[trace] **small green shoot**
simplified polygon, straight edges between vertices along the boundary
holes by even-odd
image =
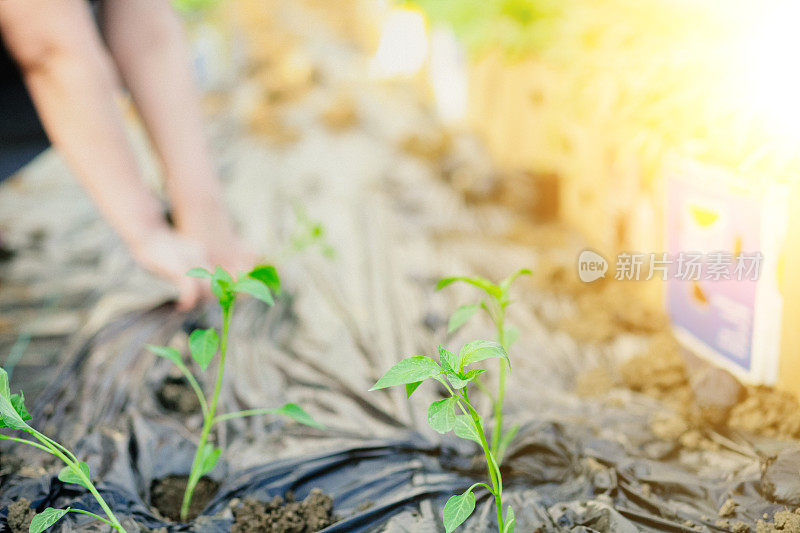
[[[484,309],[494,324],[497,332],[497,341],[507,352],[519,336],[519,331],[506,323],[506,309],[511,302],[509,291],[513,283],[519,276],[532,274],[529,269],[520,269],[497,284],[481,277],[451,277],[441,279],[436,286],[437,291],[455,282],[465,282],[481,289],[487,296],[477,303],[460,306],[451,316],[448,325],[448,333],[452,333],[460,328],[476,314],[479,309]],[[478,379],[475,384],[491,399],[493,411],[493,430],[491,440],[491,450],[498,463],[501,464],[508,446],[520,427],[515,425],[507,431],[503,432],[503,409],[505,394],[506,368],[501,363],[499,371],[498,386],[495,395]]]
[[[299,202],[294,202],[294,209],[297,225],[295,230],[290,238],[290,252],[293,254],[299,253],[313,247],[317,247],[322,255],[327,258],[332,259],[335,257],[335,248],[326,241],[326,230],[322,223],[311,219],[305,209]]]
[[[462,494],[450,497],[443,510],[443,522],[447,533],[454,531],[471,515],[475,507],[474,489],[479,486],[486,488],[495,499],[499,533],[514,532],[514,512],[509,505],[505,522],[502,510],[502,479],[499,465],[487,441],[482,419],[473,406],[468,395],[468,386],[477,380],[483,369],[466,369],[469,365],[488,359],[499,359],[503,369],[511,365],[506,350],[497,342],[478,340],[464,345],[457,355],[440,346],[438,362],[429,356],[412,356],[403,359],[387,371],[370,390],[377,390],[389,387],[403,385],[409,398],[424,380],[433,379],[442,384],[449,393],[449,397],[432,402],[428,409],[428,423],[436,431],[443,434],[453,431],[458,437],[473,441],[480,445],[485,455],[491,486],[485,483],[475,483]]]
[[[123,533],[126,531],[115,516],[92,482],[89,466],[84,462],[78,460],[67,448],[28,425],[27,421],[32,419],[25,406],[23,393],[11,394],[8,373],[0,366],[0,427],[28,433],[34,440],[0,434],[0,439],[21,443],[37,448],[58,458],[66,465],[57,476],[62,482],[79,485],[89,490],[105,513],[105,518],[85,510],[68,508],[64,509],[47,508],[33,518],[29,529],[29,533],[41,533],[53,525],[68,512],[87,514]]]
[[[181,506],[181,518],[186,522],[194,489],[202,476],[213,470],[222,452],[207,441],[215,424],[235,418],[269,414],[283,415],[299,423],[318,428],[324,428],[298,405],[290,403],[278,408],[253,409],[217,415],[217,406],[223,379],[230,325],[234,304],[239,294],[246,293],[269,305],[274,305],[274,296],[280,295],[280,281],[274,266],[259,266],[247,273],[241,275],[236,279],[219,266],[213,273],[201,268],[191,269],[187,275],[208,280],[222,310],[222,328],[220,336],[214,328],[193,330],[189,338],[189,349],[192,357],[204,372],[217,353],[220,353],[215,385],[210,401],[207,400],[198,382],[184,363],[181,354],[175,348],[160,346],[147,346],[150,351],[171,361],[180,370],[198,397],[204,419],[202,430]]]

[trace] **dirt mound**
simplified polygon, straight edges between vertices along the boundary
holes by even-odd
[[[333,513],[333,501],[331,497],[318,489],[313,489],[308,496],[301,502],[294,501],[294,496],[288,493],[285,501],[279,496],[275,496],[272,501],[267,503],[252,499],[245,500],[241,506],[234,509],[235,522],[232,528],[232,533],[310,533],[319,531],[336,522]]]
[[[167,477],[153,481],[151,488],[151,503],[161,515],[173,521],[180,521],[180,509],[188,478],[184,476],[167,476]],[[209,478],[203,477],[199,481],[194,491],[190,506],[188,519],[192,520],[202,512],[208,503],[217,493],[220,484]]]
[[[9,505],[8,511],[7,523],[12,533],[28,533],[31,522],[36,513],[31,507],[31,502],[24,498],[20,498],[19,500]]]

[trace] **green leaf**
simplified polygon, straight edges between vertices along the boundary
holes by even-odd
[[[233,279],[231,275],[225,270],[221,266],[217,266],[212,276],[213,279],[221,281],[227,282],[228,284],[233,283]]]
[[[190,334],[189,341],[190,352],[194,360],[198,363],[202,370],[205,370],[216,353],[219,345],[219,338],[217,332],[212,328],[207,329],[196,329]]]
[[[274,305],[274,300],[269,288],[266,284],[259,280],[251,278],[245,278],[236,282],[233,286],[233,291],[241,293],[246,293],[269,305]]]
[[[509,505],[507,508],[506,516],[504,520],[505,525],[503,533],[514,533],[515,529],[515,515],[512,507]]]
[[[504,326],[504,335],[505,345],[509,347],[515,343],[519,338],[520,334],[519,329],[513,326]]]
[[[448,327],[448,333],[451,333],[455,331],[465,324],[480,308],[482,304],[478,303],[477,304],[465,305],[460,306],[452,315],[449,320]]]
[[[465,344],[461,349],[459,353],[459,370],[461,370],[466,366],[486,359],[497,358],[504,359],[510,368],[510,361],[506,352],[499,343],[491,341],[479,340]]]
[[[463,523],[474,511],[476,499],[471,490],[469,490],[461,495],[454,495],[448,499],[443,510],[443,522],[447,533],[451,533]]]
[[[406,385],[406,392],[407,398],[410,398],[413,393],[422,383],[422,381],[416,381],[418,382],[408,383]]]
[[[11,394],[10,401],[15,410],[23,421],[31,420],[32,417],[27,410],[24,403],[24,396],[21,390],[18,394]]]
[[[456,277],[444,278],[439,281],[436,286],[436,290],[440,290],[445,287],[457,281],[461,281],[477,287],[483,290],[492,297],[497,298],[501,297],[501,292],[500,288],[487,279],[480,277],[468,277],[460,276]]]
[[[457,415],[454,427],[454,432],[458,437],[476,442],[480,445],[482,445],[481,439],[470,417],[466,415]]]
[[[276,268],[270,265],[261,265],[256,267],[248,273],[248,276],[263,283],[276,295],[280,295],[281,289],[280,280]]]
[[[158,356],[168,359],[174,363],[179,366],[183,365],[182,357],[180,353],[177,349],[170,347],[151,345],[147,345],[146,348],[150,351]]]
[[[11,393],[10,392],[10,384],[7,372],[0,366],[0,396],[4,397],[10,400]]]
[[[523,275],[531,275],[532,273],[530,269],[526,268],[522,268],[512,274],[502,281],[499,286],[503,294],[507,293],[510,287],[517,278]]]
[[[428,410],[428,423],[434,430],[442,434],[452,431],[456,423],[455,406],[456,399],[452,397],[431,403]]]
[[[25,422],[15,406],[12,402],[11,395],[0,394],[0,427],[6,427],[18,430],[29,431],[30,427]]]
[[[58,473],[58,478],[61,482],[76,484],[89,489],[89,485],[84,482],[79,475],[75,473],[71,467],[65,467]],[[87,479],[91,480],[89,465],[83,461],[78,463],[80,469],[86,477]]]
[[[474,369],[464,374],[448,373],[446,375],[448,380],[453,388],[458,389],[462,389],[468,384],[476,379],[476,377],[482,373],[486,371],[482,369]]]
[[[201,268],[197,267],[198,268],[193,268],[189,270],[186,274],[187,276],[201,278],[210,279],[214,276],[207,270],[205,268]]]
[[[439,353],[439,358],[442,369],[446,372],[450,372],[452,373],[457,372],[458,366],[458,358],[451,352],[446,349],[440,345],[438,349]]]
[[[201,455],[200,466],[200,476],[204,475],[212,471],[215,467],[220,456],[221,452],[221,448],[215,448],[211,443],[206,443]]]
[[[441,368],[434,360],[429,357],[423,356],[413,356],[405,358],[388,370],[369,391],[376,390],[398,385],[413,383],[427,379],[436,376],[442,372]]]
[[[293,403],[288,403],[275,411],[277,413],[288,417],[299,423],[312,427],[320,429],[325,429],[324,425],[318,422],[310,415],[298,405]]]
[[[70,511],[70,509],[57,509],[49,507],[32,518],[29,528],[29,533],[41,533],[48,529],[61,519],[64,515]]]

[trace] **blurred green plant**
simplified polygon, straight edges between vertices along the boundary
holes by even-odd
[[[197,12],[209,9],[219,4],[219,0],[172,0],[172,5],[178,10],[185,13]]]
[[[452,333],[460,328],[481,309],[487,313],[496,328],[497,341],[504,351],[508,352],[511,346],[519,337],[518,329],[506,323],[506,309],[511,302],[509,292],[512,285],[519,276],[532,274],[529,269],[524,268],[518,270],[497,284],[481,277],[450,277],[441,279],[436,286],[436,291],[456,282],[463,282],[474,286],[482,290],[487,296],[476,303],[461,306],[451,315],[448,325],[448,333]],[[503,408],[505,395],[506,367],[500,363],[497,393],[493,393],[477,378],[476,385],[491,399],[494,419],[491,441],[491,450],[499,465],[501,464],[507,448],[519,429],[517,424],[504,433],[503,428]]]
[[[285,255],[297,254],[312,248],[317,248],[324,257],[331,259],[335,258],[335,248],[327,241],[326,230],[322,223],[311,219],[308,214],[306,209],[298,202],[294,202],[293,207],[296,220],[296,226],[290,238],[289,249]]]
[[[472,485],[464,493],[450,497],[443,510],[443,522],[447,533],[451,533],[463,523],[474,511],[476,499],[473,490],[481,485],[493,495],[497,515],[499,533],[513,533],[515,526],[514,510],[509,505],[504,519],[502,507],[503,484],[499,465],[487,441],[482,420],[470,401],[468,385],[476,380],[485,371],[481,369],[466,370],[469,365],[488,359],[499,359],[504,368],[510,363],[507,353],[500,344],[491,341],[479,340],[464,345],[457,355],[439,346],[439,362],[428,356],[412,356],[403,359],[387,371],[370,390],[372,391],[394,386],[404,385],[408,399],[425,380],[432,379],[438,381],[449,393],[448,397],[432,402],[428,409],[428,423],[436,431],[443,434],[453,431],[458,437],[476,442],[483,449],[491,485],[479,482]]]
[[[425,12],[430,22],[451,27],[460,40],[473,52],[480,52],[490,48],[500,48],[513,55],[523,54],[542,48],[552,38],[553,19],[562,16],[561,2],[557,0],[402,0],[401,4],[417,7]]]
[[[106,518],[82,509],[68,508],[64,509],[48,508],[34,516],[29,529],[29,533],[41,533],[53,525],[69,512],[89,515],[123,533],[126,531],[115,516],[92,482],[88,464],[79,460],[67,448],[28,425],[26,421],[33,419],[25,407],[23,392],[11,395],[8,373],[0,366],[0,427],[25,432],[32,436],[36,441],[0,434],[0,439],[25,444],[51,454],[59,459],[66,465],[58,474],[58,479],[65,483],[77,484],[89,490],[106,515]]]
[[[220,336],[214,328],[193,330],[189,338],[189,348],[192,357],[204,372],[215,356],[219,352],[219,361],[215,385],[210,401],[207,400],[198,382],[184,363],[180,351],[170,347],[147,345],[150,351],[173,362],[185,377],[197,396],[204,419],[199,442],[189,476],[180,511],[182,521],[187,520],[193,492],[202,476],[213,470],[221,454],[221,449],[208,442],[211,430],[217,423],[236,418],[269,414],[276,414],[288,417],[299,423],[320,429],[324,428],[298,405],[290,402],[279,408],[252,409],[217,415],[217,407],[222,383],[227,352],[230,325],[235,301],[239,294],[248,294],[269,305],[274,305],[274,296],[280,295],[280,282],[276,269],[272,266],[259,266],[235,279],[227,272],[218,266],[213,273],[201,268],[196,268],[189,271],[187,275],[208,280],[222,310],[222,328]]]

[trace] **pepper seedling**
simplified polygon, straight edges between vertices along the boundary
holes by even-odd
[[[471,403],[467,388],[485,371],[481,369],[466,369],[469,365],[488,359],[499,359],[504,368],[511,365],[506,350],[497,342],[479,340],[463,345],[457,356],[443,347],[439,347],[439,362],[428,356],[413,356],[405,358],[391,368],[376,382],[371,391],[404,384],[408,399],[424,380],[433,379],[442,384],[450,396],[431,403],[428,409],[428,423],[436,431],[443,434],[453,431],[458,437],[473,441],[481,446],[486,460],[491,486],[485,483],[475,483],[462,494],[450,497],[443,510],[443,522],[447,533],[451,533],[467,519],[474,511],[476,499],[473,490],[480,486],[486,488],[495,500],[499,533],[513,533],[515,525],[514,511],[509,505],[504,519],[502,508],[502,478],[498,463],[487,441],[483,421]]]
[[[248,273],[240,275],[236,280],[226,271],[218,266],[213,273],[201,268],[196,268],[189,271],[186,275],[210,280],[211,288],[222,310],[222,323],[221,336],[214,328],[193,330],[189,338],[189,349],[192,357],[204,372],[218,351],[219,361],[215,385],[209,402],[206,398],[196,379],[184,363],[179,351],[170,347],[147,345],[150,351],[173,362],[185,377],[197,396],[204,419],[197,450],[192,465],[182,502],[180,514],[183,521],[187,520],[193,492],[202,476],[213,470],[222,451],[208,442],[212,428],[218,423],[237,418],[268,414],[281,414],[307,426],[323,429],[322,424],[318,423],[298,405],[290,403],[278,408],[253,409],[217,415],[217,406],[222,384],[227,351],[229,331],[235,301],[239,294],[246,293],[271,306],[275,303],[273,295],[280,295],[280,280],[274,266],[257,266]]]
[[[436,285],[437,291],[455,282],[465,282],[481,289],[487,296],[475,304],[462,305],[451,315],[448,325],[448,333],[452,333],[461,327],[481,309],[485,310],[495,326],[497,334],[497,342],[508,352],[511,346],[519,338],[519,331],[506,323],[506,309],[511,302],[509,291],[514,281],[522,275],[531,275],[531,270],[524,268],[518,270],[497,284],[481,277],[467,277],[463,276],[443,278]],[[500,364],[497,391],[493,393],[478,379],[475,384],[491,399],[493,414],[493,430],[491,438],[491,450],[498,463],[501,464],[507,448],[519,429],[519,424],[515,425],[507,431],[503,432],[503,408],[505,395],[506,367]]]
[[[105,518],[86,510],[73,508],[59,509],[49,507],[33,517],[29,529],[29,533],[41,533],[53,525],[69,512],[89,515],[123,533],[127,533],[92,482],[88,464],[79,460],[67,448],[28,425],[26,421],[33,419],[25,407],[23,393],[11,394],[8,373],[0,366],[0,427],[26,432],[36,440],[21,438],[0,434],[0,440],[6,440],[25,444],[49,453],[62,461],[66,466],[58,473],[58,479],[65,483],[77,484],[89,490],[105,513]]]

